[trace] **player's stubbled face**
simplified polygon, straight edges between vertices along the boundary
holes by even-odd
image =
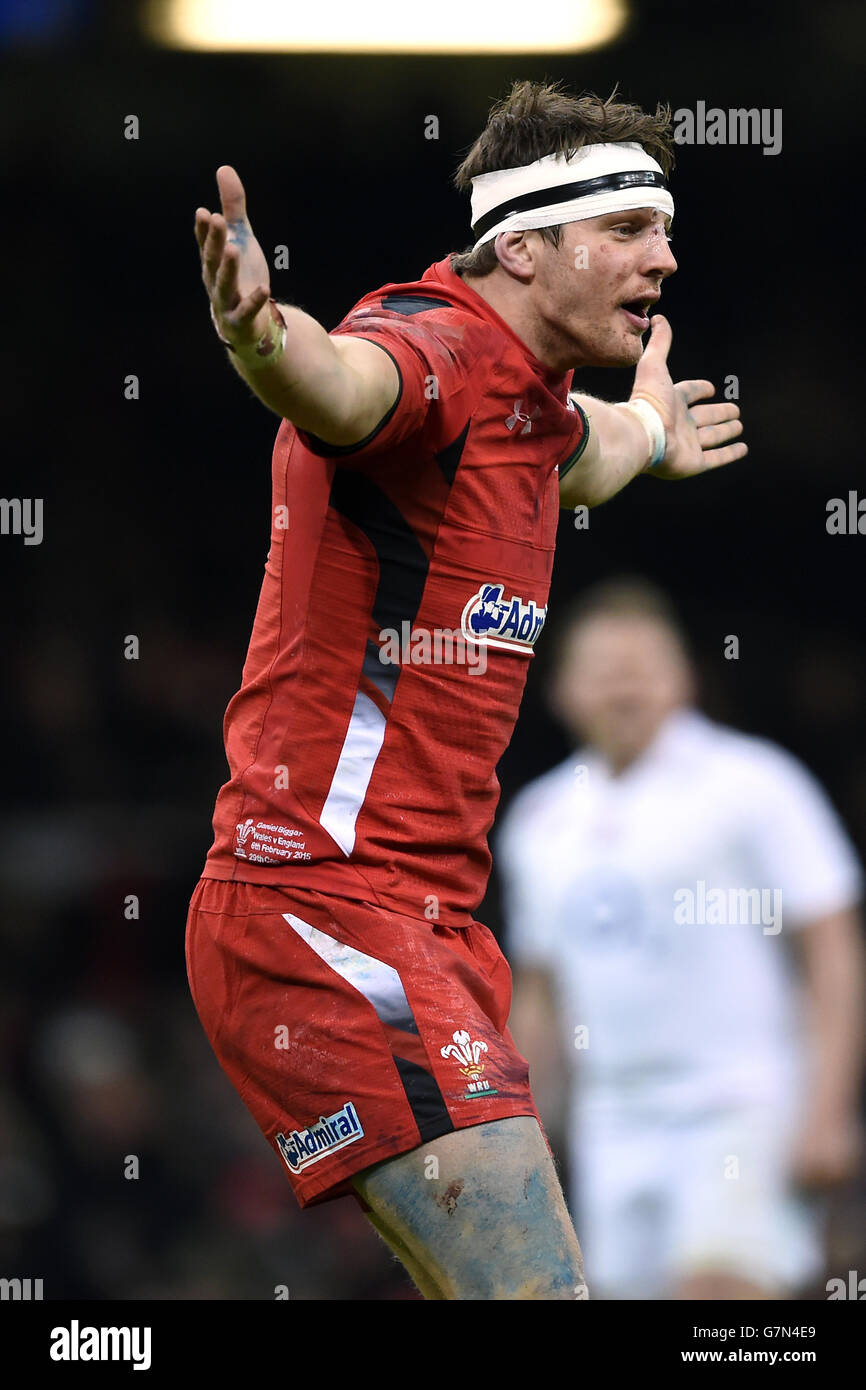
[[[543,242],[535,284],[537,308],[552,339],[573,358],[572,366],[631,366],[639,360],[643,349],[642,336],[649,328],[648,310],[658,300],[663,280],[678,268],[668,241],[668,219],[657,209],[637,209],[564,225],[561,245],[557,248]]]
[[[692,698],[692,682],[689,667],[674,633],[661,621],[636,615],[611,617],[599,616],[580,623],[566,643],[554,693],[557,710],[573,733],[597,748],[616,767],[624,767],[648,747],[671,711]]]

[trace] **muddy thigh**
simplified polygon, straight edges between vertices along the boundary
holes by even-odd
[[[507,1118],[449,1133],[356,1175],[352,1182],[370,1209],[370,1220],[408,1270],[425,1297],[462,1300],[587,1299],[579,1245],[552,1161],[537,1121],[528,1116]]]

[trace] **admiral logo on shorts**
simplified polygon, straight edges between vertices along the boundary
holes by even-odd
[[[365,1135],[353,1103],[347,1101],[342,1108],[328,1117],[321,1117],[317,1123],[301,1131],[293,1130],[288,1138],[280,1132],[275,1135],[275,1141],[291,1173],[297,1173],[330,1154],[355,1142]]]
[[[485,583],[472,596],[463,611],[461,623],[463,633],[467,639],[497,648],[531,650],[545,622],[547,608],[538,606],[531,600],[525,601],[519,596],[505,597],[505,586],[501,583]]]

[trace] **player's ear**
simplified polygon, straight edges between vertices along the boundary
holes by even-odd
[[[514,278],[528,282],[534,274],[533,256],[527,233],[511,231],[497,234],[494,242],[496,254],[501,266]]]

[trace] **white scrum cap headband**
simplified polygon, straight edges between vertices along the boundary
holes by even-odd
[[[654,208],[673,219],[674,205],[660,165],[635,142],[587,144],[567,158],[564,154],[547,155],[528,165],[475,176],[472,180],[471,215],[476,247],[495,238],[500,232],[529,230],[644,207]]]

